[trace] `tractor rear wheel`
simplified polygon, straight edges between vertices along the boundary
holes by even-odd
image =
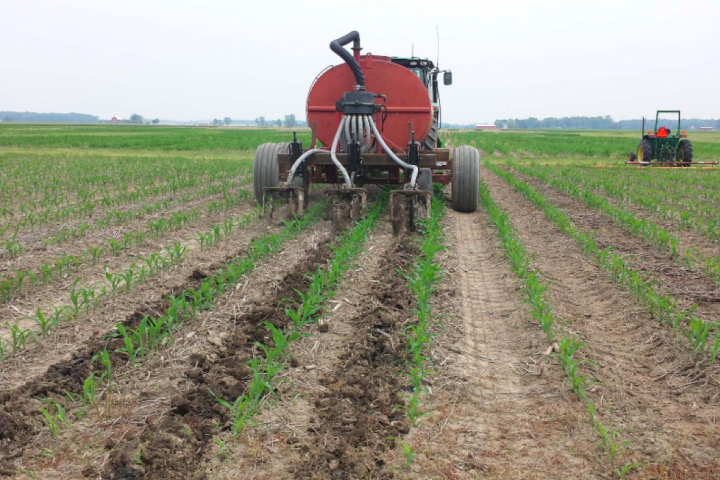
[[[253,168],[253,184],[255,197],[258,204],[263,204],[263,187],[277,187],[279,182],[279,177],[278,154],[282,152],[287,152],[289,143],[266,143],[259,146],[254,157]]]
[[[653,148],[651,140],[644,137],[638,145],[637,156],[637,162],[648,162],[652,160],[653,156]]]
[[[423,150],[434,150],[441,147],[441,143],[438,137],[438,125],[437,118],[434,117],[430,132],[429,133],[422,143]]]
[[[452,208],[457,211],[467,213],[473,212],[477,209],[479,194],[480,166],[478,149],[465,145],[454,148],[452,163]]]
[[[692,144],[691,144],[690,140],[684,139],[679,142],[677,153],[677,161],[689,164],[692,162],[693,154]],[[688,164],[684,166],[689,166]]]

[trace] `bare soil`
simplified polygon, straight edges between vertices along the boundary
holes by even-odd
[[[327,265],[336,233],[326,221],[313,226],[258,266],[243,282],[221,295],[213,307],[179,329],[172,338],[134,367],[117,351],[121,340],[110,337],[119,322],[133,328],[144,315],[165,312],[169,296],[195,286],[235,255],[242,255],[257,234],[277,231],[279,224],[256,223],[204,251],[193,247],[186,261],[133,291],[121,294],[27,350],[0,363],[0,475],[17,478],[126,480],[150,478],[163,480],[300,479],[476,479],[617,478],[614,469],[637,463],[627,478],[677,479],[718,478],[720,367],[699,366],[674,332],[650,317],[643,308],[533,206],[497,176],[481,170],[494,198],[509,214],[542,279],[550,284],[548,295],[559,327],[583,341],[581,373],[589,377],[587,391],[600,419],[622,445],[615,459],[607,454],[589,420],[586,404],[573,394],[543,332],[530,315],[487,213],[481,209],[469,215],[448,210],[444,225],[448,250],[437,257],[445,272],[431,305],[437,320],[430,373],[419,409],[426,415],[413,427],[402,407],[411,389],[403,373],[408,367],[404,330],[416,320],[414,300],[403,276],[419,253],[413,232],[393,237],[391,225],[381,218],[364,251],[326,307],[319,324],[308,327],[311,335],[293,344],[283,379],[263,401],[263,411],[236,438],[231,434],[232,418],[215,396],[231,401],[247,391],[251,374],[247,361],[263,354],[254,342],[273,345],[263,322],[284,328],[288,322],[285,311],[309,285],[308,273]],[[564,210],[579,227],[595,231],[601,246],[612,245],[632,263],[685,303],[698,302],[703,316],[718,316],[717,287],[706,278],[679,266],[667,254],[630,236],[606,218],[550,188],[531,182]],[[77,406],[68,409],[68,423],[53,437],[44,424],[37,398],[66,399],[67,393],[79,394],[91,369],[90,358],[107,344],[112,354],[114,386],[101,392],[100,402],[83,413]],[[66,281],[9,304],[26,313],[67,293]],[[190,244],[188,229],[173,235]],[[406,463],[405,445],[413,453],[412,463]],[[87,268],[87,279],[98,273]]]
[[[325,247],[308,249],[308,254],[290,270],[285,270],[280,284],[265,282],[262,266],[252,276],[261,279],[258,287],[265,290],[256,303],[238,310],[231,291],[213,312],[213,321],[217,321],[217,314],[224,315],[225,325],[206,328],[209,318],[201,318],[176,335],[185,340],[192,340],[196,351],[189,353],[184,348],[161,351],[160,362],[149,360],[149,370],[129,366],[125,357],[111,353],[117,393],[110,392],[105,401],[83,419],[82,423],[65,433],[65,443],[48,438],[33,397],[63,398],[65,392],[82,393],[82,383],[90,371],[89,358],[106,344],[102,338],[93,339],[87,348],[75,355],[68,361],[51,367],[42,378],[2,394],[0,400],[5,406],[0,415],[13,425],[11,442],[0,444],[6,465],[30,462],[44,444],[63,445],[66,452],[92,445],[94,436],[110,423],[112,433],[101,442],[107,452],[101,464],[68,462],[63,469],[70,473],[56,478],[80,478],[79,470],[88,470],[92,476],[100,475],[104,478],[184,478],[196,478],[188,462],[202,458],[202,450],[212,438],[207,435],[225,423],[226,413],[208,389],[220,397],[232,400],[243,390],[249,370],[244,362],[255,354],[253,342],[271,343],[259,321],[279,319],[286,303],[305,280],[304,273],[322,263],[329,254],[327,227],[319,232]],[[197,266],[182,286],[175,287],[168,295],[196,285],[227,261],[231,255],[211,265]],[[163,309],[164,298],[159,302],[135,313],[123,323],[132,329],[144,314]],[[318,233],[308,232],[304,242],[288,246],[303,249],[309,239],[318,240]],[[148,453],[141,468],[137,468],[139,448]],[[108,350],[113,353],[121,339],[110,340]],[[169,379],[165,374],[169,363],[175,366]],[[138,382],[138,373],[153,383]],[[285,266],[293,263],[284,258]],[[181,441],[174,443],[176,433]]]
[[[598,452],[596,440],[588,422],[585,408],[563,384],[563,373],[556,361],[544,355],[548,345],[544,332],[532,319],[518,291],[518,279],[511,271],[486,212],[478,211],[471,214],[449,212],[446,222],[449,253],[441,260],[446,274],[437,294],[436,311],[442,321],[434,348],[435,374],[432,379],[432,393],[423,400],[423,409],[429,416],[403,440],[418,454],[411,466],[407,467],[402,449],[394,449],[394,459],[387,461],[397,469],[399,478],[457,479],[478,478],[507,479],[564,478],[572,471],[571,478],[598,478],[595,466]]]
[[[593,378],[593,385],[589,391],[604,425],[619,434],[619,440],[634,442],[622,448],[626,453],[613,463],[640,462],[643,478],[720,478],[716,457],[718,428],[714,420],[720,413],[718,402],[720,391],[715,369],[700,369],[672,331],[657,324],[634,299],[585,256],[573,240],[563,234],[532,204],[491,172],[485,171],[485,178],[495,199],[510,214],[524,244],[534,255],[534,265],[551,284],[550,293],[555,312],[566,322],[565,329],[578,335],[586,345],[585,353],[595,364],[585,364],[583,370]],[[598,228],[598,239],[606,239],[612,233],[612,242],[623,253],[625,246],[636,242],[595,216],[578,208],[574,213],[579,222],[592,220]],[[654,265],[647,259],[658,258],[649,252],[640,256],[646,266]],[[667,265],[667,270],[657,270],[658,276],[676,266]]]

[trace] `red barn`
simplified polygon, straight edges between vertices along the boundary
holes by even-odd
[[[112,120],[111,118],[110,123],[115,124],[119,123],[118,122],[118,118],[116,117],[112,117]]]
[[[492,130],[497,129],[497,126],[493,124],[476,124],[475,126],[475,130]]]

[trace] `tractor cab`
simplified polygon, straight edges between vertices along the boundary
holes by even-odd
[[[413,72],[421,81],[427,89],[432,106],[434,119],[432,128],[430,133],[423,143],[424,150],[432,150],[443,147],[437,133],[441,124],[441,114],[440,97],[437,78],[440,73],[444,73],[443,78],[444,85],[452,85],[452,71],[440,71],[431,60],[414,57],[391,57],[391,62],[402,66]]]

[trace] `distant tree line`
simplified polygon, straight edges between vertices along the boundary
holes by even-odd
[[[443,129],[473,129],[475,126],[475,124],[455,124],[446,122],[442,122],[440,126]]]
[[[641,130],[643,120],[639,119],[614,121],[610,116],[586,117],[567,117],[557,118],[551,117],[540,120],[539,118],[532,117],[525,119],[501,119],[494,122],[499,129],[506,125],[511,129],[586,129],[590,130],[594,129],[613,130]],[[720,119],[687,119],[683,118],[681,122],[682,128],[698,127],[714,127],[720,130]],[[654,125],[655,115],[646,117],[646,128],[649,123]],[[663,123],[669,126],[674,126],[674,120],[663,118]]]
[[[282,126],[290,128],[297,127],[303,127],[307,126],[306,121],[298,121],[295,114],[284,115],[284,120],[280,119],[272,120],[273,119],[268,120],[263,116],[257,117],[253,122],[256,126],[265,127],[280,127]]]
[[[70,113],[48,113],[24,112],[0,111],[0,119],[4,122],[35,122],[58,123],[62,122],[77,123],[97,123],[100,119],[96,116],[72,112]]]

